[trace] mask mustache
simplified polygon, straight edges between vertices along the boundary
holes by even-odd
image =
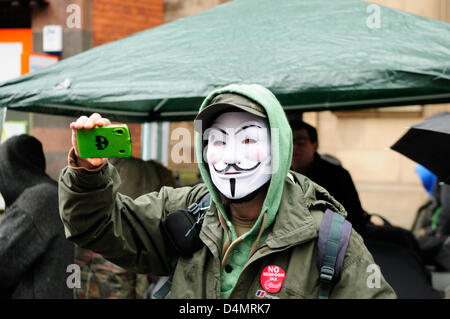
[[[217,170],[213,164],[213,167],[214,169],[217,173],[222,174],[226,173],[230,168],[234,168],[237,172],[245,172],[250,171],[258,167],[261,163],[262,162],[258,162],[257,164],[250,168],[246,169],[240,167],[236,164],[228,164],[225,168],[221,170]]]

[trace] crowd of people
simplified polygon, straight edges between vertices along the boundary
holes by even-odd
[[[160,278],[170,278],[169,297],[174,298],[254,298],[265,294],[278,298],[316,298],[320,295],[323,270],[317,267],[317,255],[322,241],[317,239],[327,210],[346,218],[353,227],[346,243],[341,269],[336,273],[332,270],[329,290],[331,298],[385,298],[408,297],[407,292],[392,278],[390,265],[380,245],[396,243],[400,252],[406,249],[416,256],[415,266],[405,256],[404,263],[421,270],[413,274],[426,278],[417,287],[417,296],[435,298],[424,266],[432,265],[441,270],[449,270],[450,243],[449,180],[433,180],[429,201],[421,207],[412,231],[390,225],[387,220],[384,226],[372,225],[369,213],[364,210],[350,174],[336,158],[319,153],[318,135],[315,128],[299,119],[289,121],[276,97],[264,87],[257,85],[231,85],[211,92],[202,104],[195,120],[196,137],[195,146],[202,182],[196,185],[176,188],[173,172],[156,162],[137,159],[83,159],[79,155],[75,131],[111,124],[109,120],[97,113],[79,118],[70,125],[73,139],[67,165],[56,182],[45,174],[45,158],[41,144],[35,137],[24,135],[11,137],[0,145],[0,191],[5,201],[5,211],[0,223],[0,298],[148,298],[154,294],[153,288]],[[211,202],[190,229],[198,229],[195,248],[188,254],[180,255],[173,245],[173,236],[165,223],[169,214],[196,206],[208,193]],[[376,287],[368,285],[368,268],[378,263],[382,268]],[[67,284],[68,266],[74,264],[80,268],[79,282],[72,287]]]

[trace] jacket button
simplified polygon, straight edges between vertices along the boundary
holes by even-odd
[[[231,273],[233,269],[231,265],[229,264],[228,263],[225,267],[225,271],[228,273]]]

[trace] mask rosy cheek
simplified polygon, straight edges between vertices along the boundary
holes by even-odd
[[[255,152],[255,157],[258,161],[262,160],[260,159],[263,158],[264,154],[265,156],[264,152],[263,152],[259,150]]]
[[[252,157],[258,160],[256,161],[261,161],[267,157],[268,155],[267,151],[263,150],[255,150],[253,154],[254,157]]]
[[[215,162],[216,157],[214,153],[210,152],[207,153],[207,158],[208,162],[212,163]]]

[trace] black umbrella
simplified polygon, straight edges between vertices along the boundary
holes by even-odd
[[[442,180],[447,180],[450,176],[450,112],[443,112],[435,115],[424,121],[410,127],[406,134],[401,137],[391,148],[416,162],[421,164],[438,176]]]

